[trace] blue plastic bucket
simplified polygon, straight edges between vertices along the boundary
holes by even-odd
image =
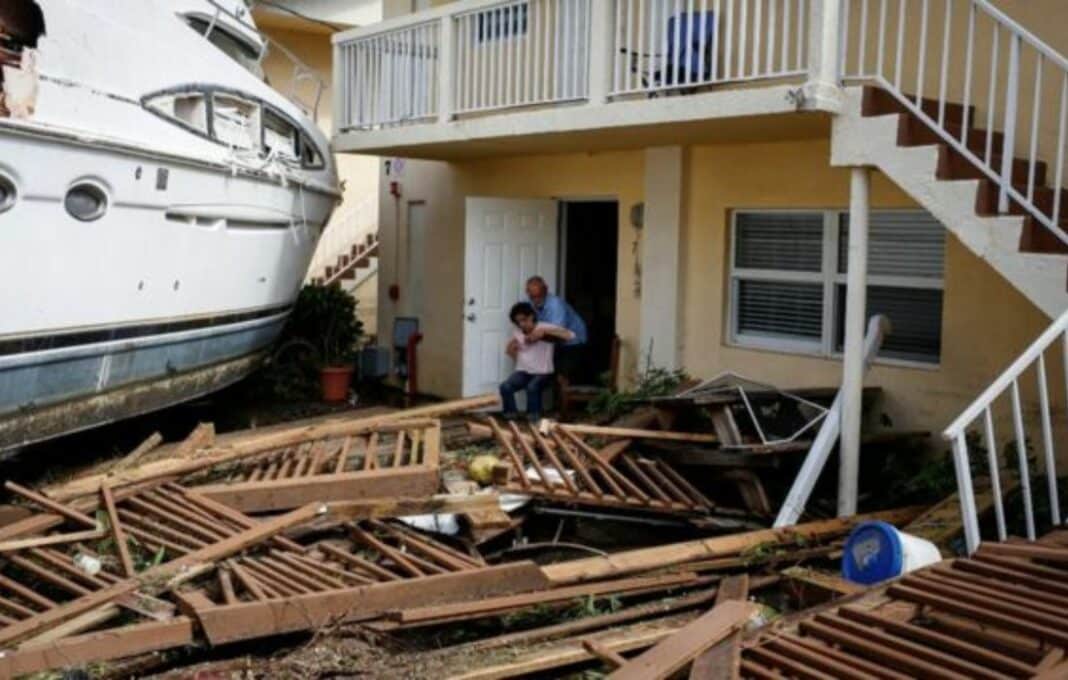
[[[941,555],[936,546],[928,541],[899,531],[890,524],[880,521],[867,521],[856,526],[845,542],[842,561],[842,575],[848,581],[860,584],[873,584],[891,579],[940,560]]]

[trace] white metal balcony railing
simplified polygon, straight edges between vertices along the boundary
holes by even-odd
[[[806,72],[807,58],[809,0],[615,0],[611,95],[642,94],[721,83],[800,75]]]
[[[986,0],[843,0],[840,65],[846,80],[876,81],[998,185],[998,212],[1006,213],[1014,202],[1063,242],[1068,243],[1062,206],[1068,98],[1068,60]],[[1056,159],[1050,167],[1038,156],[1040,148]],[[925,96],[936,104],[922,105]],[[1044,186],[1044,177],[1053,187]]]
[[[339,90],[342,96],[343,116],[337,129],[379,126],[433,119],[437,115],[439,102],[440,54],[440,23],[436,21],[424,21],[368,36],[339,46],[335,55],[335,70],[341,74],[343,87]]]
[[[1029,541],[1036,538],[1035,514],[1028,449],[1031,438],[1027,435],[1021,401],[1021,382],[1033,375],[1038,396],[1038,411],[1041,433],[1041,460],[1047,483],[1046,497],[1053,527],[1061,523],[1055,450],[1050,397],[1052,383],[1046,369],[1046,354],[1051,351],[1055,353],[1059,344],[1065,368],[1064,386],[1068,391],[1068,311],[1060,317],[944,431],[943,436],[952,446],[968,553],[973,553],[981,542],[967,430],[973,426],[980,427],[994,505],[998,539],[1003,542],[1007,536],[1006,516],[1003,502],[998,442],[995,431],[995,408],[1007,401],[1013,429],[1012,441],[1016,457],[1026,534]]]
[[[343,34],[335,43],[338,85],[342,93],[336,113],[339,131],[375,129],[402,124],[425,123],[492,111],[566,103],[603,102],[635,96],[651,96],[723,83],[804,75],[812,46],[809,34],[812,0],[468,0]]]

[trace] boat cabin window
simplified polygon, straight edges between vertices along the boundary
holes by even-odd
[[[185,20],[190,27],[206,37],[208,41],[241,66],[258,77],[263,78],[263,71],[261,63],[261,47],[252,44],[228,31],[217,22],[212,27],[212,22],[201,17],[193,16],[186,16]]]
[[[267,153],[276,153],[279,157],[291,160],[299,160],[301,153],[301,137],[297,128],[287,120],[270,109],[266,109],[264,113],[264,148]]]
[[[209,89],[205,91],[189,90],[164,92],[146,97],[143,106],[160,116],[189,130],[232,148],[259,153],[264,156],[272,154],[279,160],[308,169],[319,169],[325,167],[324,154],[297,123],[277,109],[255,98],[228,91]]]
[[[260,125],[261,111],[259,103],[233,95],[216,92],[213,99],[212,132],[213,138],[222,143],[235,148],[249,150],[260,148]]]
[[[317,147],[307,137],[301,136],[301,162],[303,167],[308,168],[322,168],[325,164],[323,156]]]
[[[209,133],[208,122],[207,99],[203,93],[194,92],[163,95],[149,100],[146,104],[150,109],[191,129],[205,135]]]

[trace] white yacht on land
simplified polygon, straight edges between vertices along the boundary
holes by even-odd
[[[314,112],[271,88],[259,69],[265,45],[243,0],[1,0],[0,5],[0,451],[174,404],[218,389],[247,375],[284,325],[321,232],[340,198],[336,169],[324,135],[313,122]]]

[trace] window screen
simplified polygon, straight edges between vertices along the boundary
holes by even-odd
[[[820,272],[822,265],[822,253],[824,234],[822,213],[742,213],[737,217],[735,268]]]
[[[784,349],[818,349],[825,354],[841,353],[843,345],[848,249],[848,212],[741,212],[736,214],[733,244],[731,331],[734,342]],[[880,352],[880,357],[933,364],[940,360],[945,248],[945,229],[925,211],[875,211],[871,216],[869,239],[869,267],[866,317],[881,313],[890,318],[893,327]]]
[[[822,335],[822,322],[823,288],[822,284],[803,284],[753,280],[743,280],[738,282],[738,329],[741,333],[790,338],[820,339]]]

